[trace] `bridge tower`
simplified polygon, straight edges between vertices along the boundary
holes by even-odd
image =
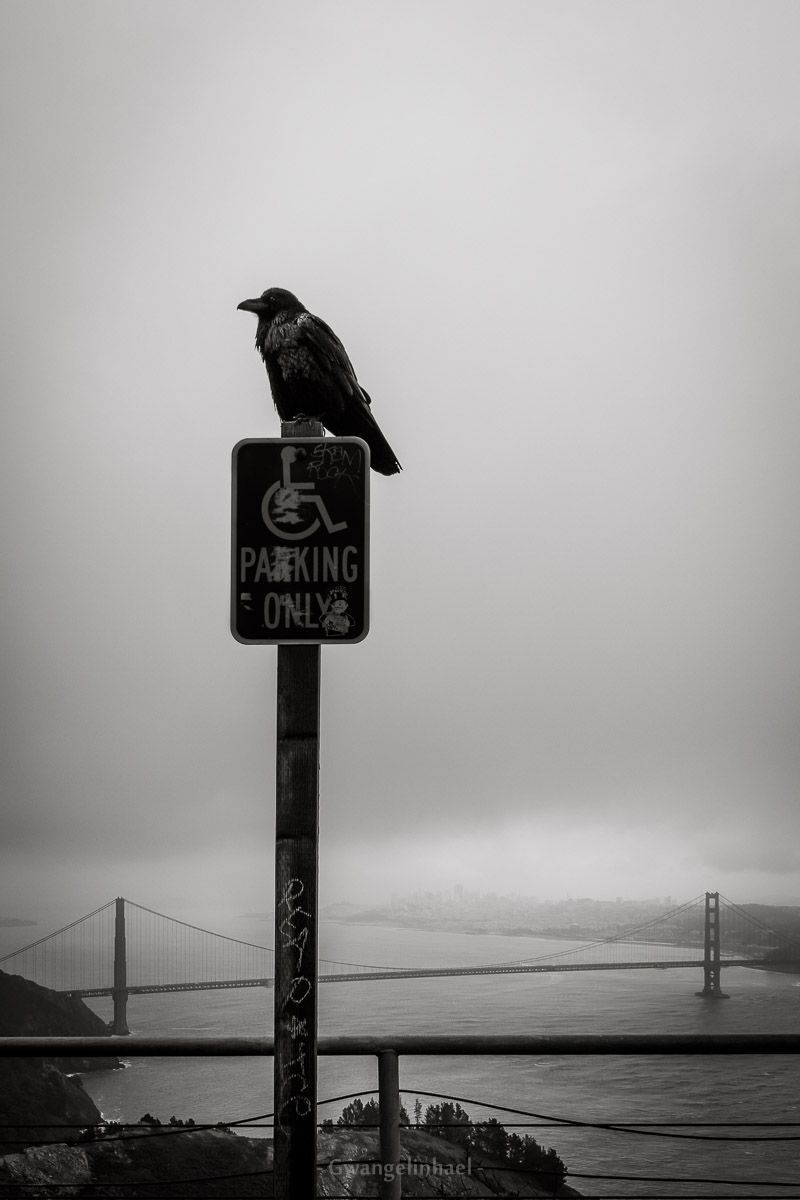
[[[701,992],[696,993],[699,997],[722,998],[730,998],[721,990],[720,975],[720,917],[719,894],[707,892],[705,898],[704,963],[704,986]]]
[[[125,899],[119,896],[115,901],[114,971],[113,978],[113,1019],[111,1023],[111,1033],[115,1035],[129,1035],[126,1016],[128,992],[127,987],[125,918]]]

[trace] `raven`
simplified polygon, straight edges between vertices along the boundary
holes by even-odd
[[[359,436],[370,446],[372,468],[385,475],[393,475],[402,469],[371,413],[371,398],[359,384],[343,344],[324,321],[309,312],[292,292],[279,288],[268,288],[259,298],[241,301],[237,309],[255,313],[258,318],[255,344],[265,363],[276,410],[283,421],[290,421],[301,415],[317,418],[334,436]]]

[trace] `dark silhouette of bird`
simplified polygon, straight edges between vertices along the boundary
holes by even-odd
[[[317,418],[334,436],[359,436],[370,446],[372,468],[385,475],[393,475],[402,469],[372,414],[370,396],[360,385],[342,342],[324,321],[309,312],[291,291],[270,287],[258,298],[241,301],[237,309],[255,313],[258,318],[255,344],[265,363],[276,410],[283,421],[291,421],[302,415]]]

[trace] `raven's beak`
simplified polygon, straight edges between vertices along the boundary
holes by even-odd
[[[257,313],[260,311],[261,302],[260,299],[251,299],[245,300],[238,304],[237,310],[242,310],[250,312]]]

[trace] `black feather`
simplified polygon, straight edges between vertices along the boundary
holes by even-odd
[[[387,476],[399,472],[401,467],[372,414],[370,396],[360,385],[343,344],[327,324],[309,312],[293,294],[283,289],[270,288],[257,299],[244,301],[238,307],[257,314],[256,347],[265,362],[275,407],[282,420],[289,421],[301,415],[317,418],[334,436],[359,436],[370,446],[372,468]]]

